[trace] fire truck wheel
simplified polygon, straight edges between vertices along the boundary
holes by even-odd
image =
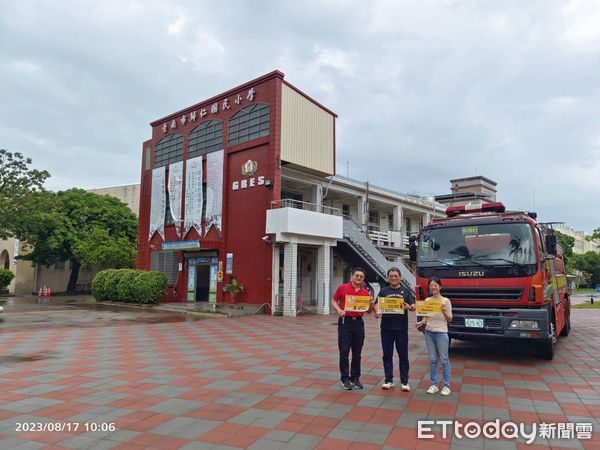
[[[549,332],[550,336],[548,340],[538,343],[538,354],[542,359],[551,360],[553,359],[555,352],[555,348],[557,340],[556,333],[556,329],[555,324],[553,316],[550,322],[550,328]]]
[[[562,330],[561,331],[560,336],[563,337],[568,336],[571,328],[570,317],[570,308],[568,305],[566,309],[565,312],[565,324]],[[569,305],[568,299],[567,301],[564,302]]]

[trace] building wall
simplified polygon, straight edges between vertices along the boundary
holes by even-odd
[[[331,175],[335,174],[334,135],[334,123],[335,115],[319,106],[288,85],[283,83],[282,90],[281,135],[281,159],[286,162],[312,170],[322,175]]]
[[[15,276],[7,288],[10,294],[24,295],[32,293],[32,282],[34,275],[34,269],[31,263],[27,261],[16,259],[16,256],[21,255],[26,252],[26,248],[24,244],[13,238],[0,240],[0,268],[6,268],[8,265],[8,270],[12,271]]]
[[[139,210],[140,188],[140,184],[133,184],[129,185],[92,189],[87,191],[93,193],[100,195],[107,195],[115,197],[127,204],[130,210],[134,212],[137,217]]]
[[[582,231],[577,231],[571,227],[564,225],[566,226],[557,226],[556,230],[566,235],[573,237],[575,240],[573,248],[573,252],[577,254],[583,254],[589,252],[589,251],[600,252],[600,246],[598,242],[592,241],[587,240],[588,235]]]
[[[481,176],[462,178],[450,180],[451,184],[451,190],[453,194],[468,193],[477,193],[490,194],[494,195],[495,200],[496,188],[496,182],[485,177]]]
[[[247,288],[240,300],[251,303],[271,302],[272,248],[264,242],[266,213],[272,202],[280,199],[281,177],[280,157],[281,93],[283,73],[273,72],[152,123],[152,138],[143,144],[137,267],[150,270],[152,252],[161,250],[163,240],[157,233],[148,241],[150,213],[152,170],[156,145],[167,134],[177,132],[183,135],[183,161],[187,160],[189,132],[204,120],[221,120],[223,124],[224,170],[223,179],[222,232],[218,233],[213,227],[206,235],[199,235],[194,229],[181,238],[176,235],[173,224],[165,226],[165,241],[199,240],[201,250],[217,252],[220,266],[225,267],[227,253],[233,253],[233,273],[224,275],[223,282],[228,282],[232,274]],[[270,108],[269,135],[234,145],[228,145],[229,120],[241,109],[252,103],[268,104]],[[169,291],[165,301],[185,301],[187,289],[188,257],[192,252],[177,252],[182,269],[174,290]],[[271,183],[241,189],[241,181],[250,179],[242,174],[242,167],[248,160],[257,162],[256,180],[260,176]],[[181,122],[184,115],[189,118],[194,111],[209,110],[212,104],[222,105],[228,99],[230,109],[219,108],[217,113],[210,113],[201,120]],[[223,301],[222,283],[217,286],[217,301]],[[246,99],[238,106],[231,100],[238,95]],[[247,101],[247,94],[252,89],[255,96],[251,102]],[[184,163],[183,191],[185,194],[185,167]],[[185,198],[182,198],[182,211],[185,211]],[[176,129],[170,126],[175,119]],[[206,169],[202,175],[206,183]],[[150,164],[146,163],[149,154],[151,158]],[[205,167],[207,156],[203,156]],[[164,124],[168,124],[166,133]],[[203,231],[206,225],[203,221]]]
[[[265,235],[266,219],[266,211],[270,206],[270,202],[274,200],[274,189],[261,186],[233,191],[230,182],[225,188],[228,200],[227,207],[224,211],[224,223],[226,239],[225,252],[234,254],[233,273],[246,288],[244,300],[251,303],[270,302],[271,292],[272,248],[262,239]],[[226,170],[230,174],[230,179],[241,178],[240,171],[241,166],[249,159],[256,161],[258,165],[257,175],[271,173],[270,178],[275,170],[273,159],[273,153],[269,148],[268,143],[242,151],[231,153],[227,159]],[[257,283],[256,280],[267,280],[268,283]],[[218,258],[223,261],[225,254],[221,253]]]

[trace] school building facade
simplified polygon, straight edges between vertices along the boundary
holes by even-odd
[[[444,207],[433,200],[397,193],[359,181],[335,175],[335,129],[337,115],[285,80],[283,72],[274,71],[151,123],[151,138],[143,143],[141,175],[137,266],[142,269],[160,271],[168,275],[169,289],[164,301],[226,303],[232,299],[224,289],[234,278],[245,287],[237,301],[265,306],[266,311],[294,317],[300,310],[309,309],[327,315],[332,292],[338,284],[348,279],[350,267],[360,265],[367,269],[367,280],[371,283],[380,283],[390,265],[400,265],[408,284],[415,280],[405,261],[409,233],[417,231],[433,215],[443,215]]]

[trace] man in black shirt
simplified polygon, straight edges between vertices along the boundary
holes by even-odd
[[[394,344],[398,353],[399,358],[401,389],[404,391],[410,391],[410,387],[408,383],[409,375],[408,342],[408,310],[413,311],[414,309],[415,298],[411,290],[401,285],[401,277],[400,268],[393,267],[388,270],[387,274],[389,286],[385,287],[380,290],[376,304],[376,317],[381,317],[381,338],[383,353],[383,362],[385,378],[382,388],[389,389],[393,387],[393,362]],[[404,299],[403,310],[401,313],[387,313],[384,311],[383,298],[389,298],[392,297]]]

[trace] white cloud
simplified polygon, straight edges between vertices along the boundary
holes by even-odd
[[[182,30],[186,24],[186,20],[185,16],[181,15],[175,20],[176,21],[167,25],[168,30],[168,34],[175,35],[179,34]]]
[[[217,72],[223,68],[222,58],[226,52],[225,46],[218,37],[218,36],[210,31],[200,29],[195,32],[188,42],[180,42],[176,51],[183,62],[190,63],[195,70],[213,73]]]
[[[578,107],[581,103],[579,99],[573,97],[567,96],[561,96],[548,99],[542,106],[544,111],[551,115],[566,115],[575,112]]]
[[[10,61],[2,64],[2,70],[6,70],[14,73],[19,76],[23,75],[28,76],[37,74],[42,71],[42,66],[34,61],[20,60],[16,60],[14,61]]]
[[[600,9],[597,0],[569,0],[562,10],[565,22],[565,27],[562,33],[562,37],[564,41],[577,51],[598,53],[600,46]]]
[[[351,62],[352,56],[347,52],[338,48],[322,48],[319,44],[315,44],[313,50],[316,56],[314,63],[320,68],[327,68],[329,67],[339,71],[340,75],[352,76],[354,73],[354,68]]]

